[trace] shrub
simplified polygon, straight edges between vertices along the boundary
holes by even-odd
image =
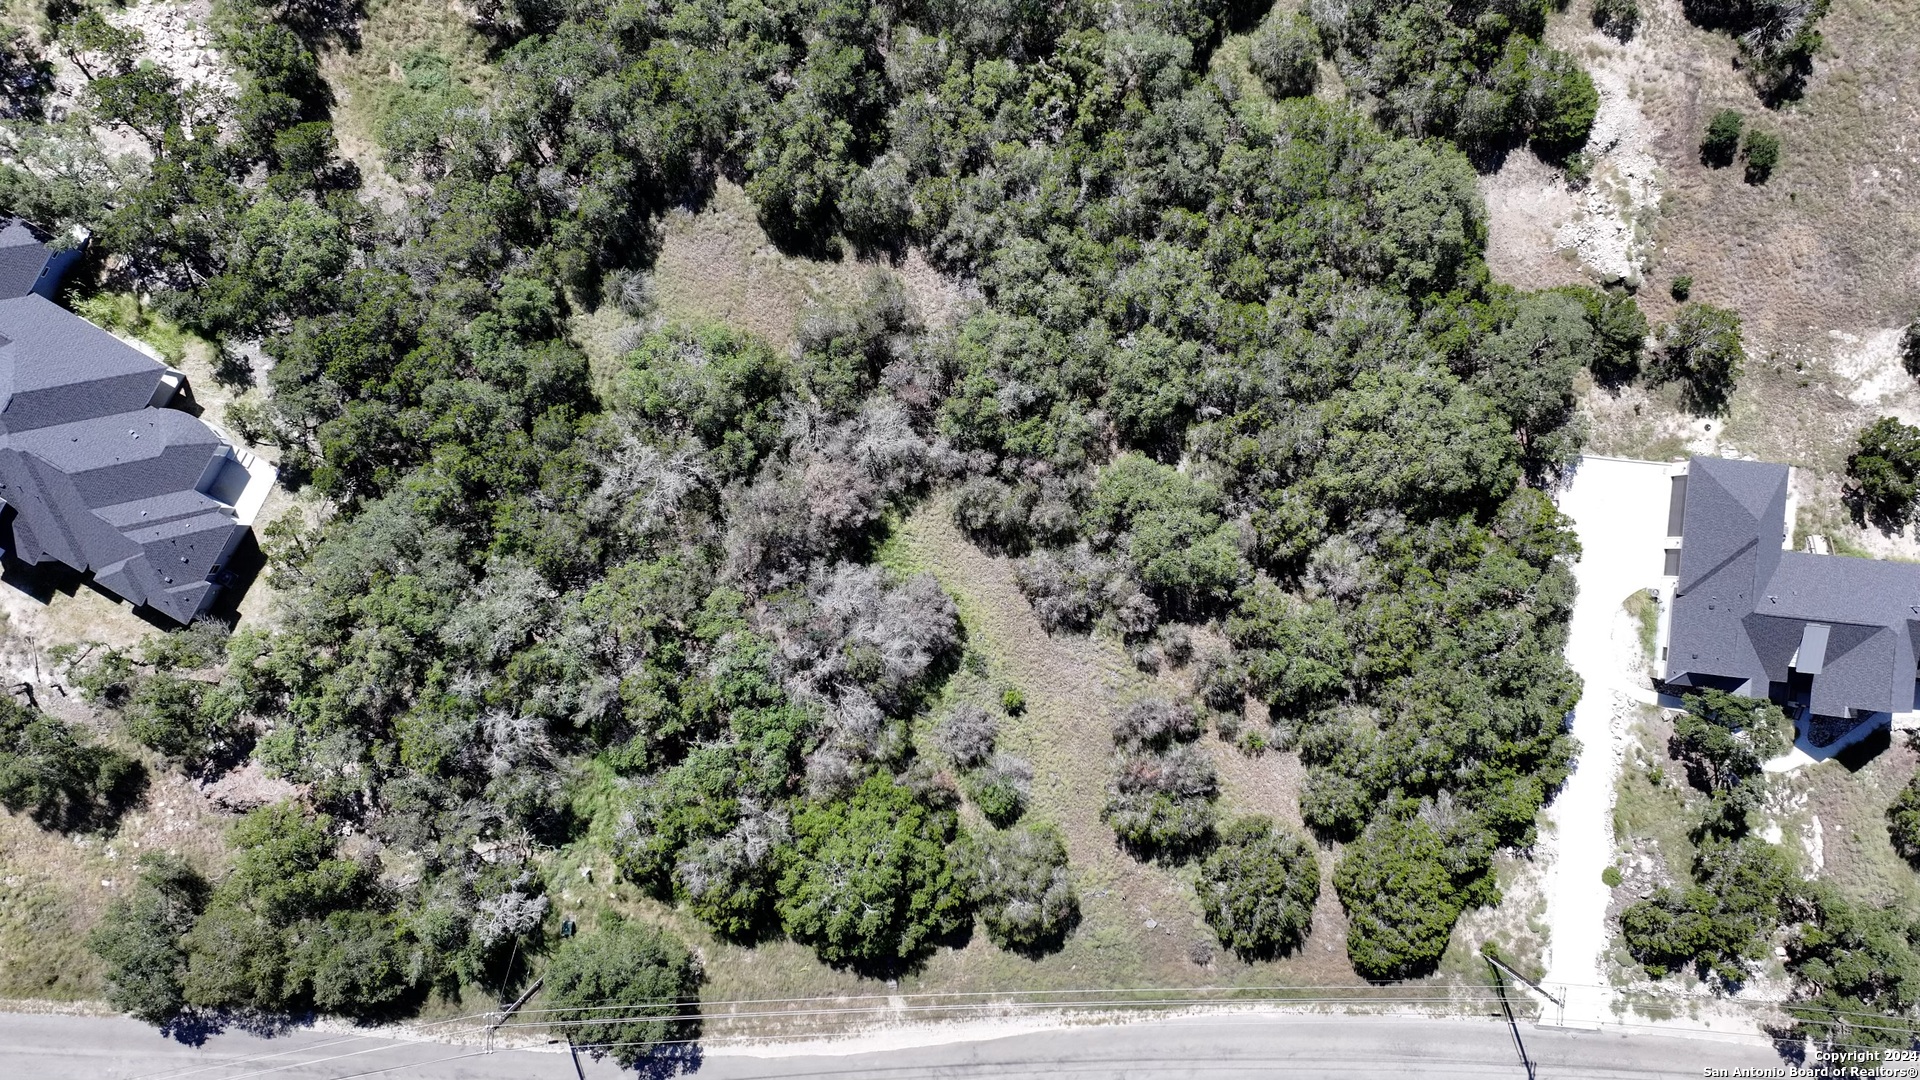
[[[1745,181],[1750,184],[1761,184],[1767,181],[1779,160],[1781,144],[1777,135],[1751,128],[1746,135],[1741,154],[1745,164]]]
[[[1659,382],[1680,382],[1685,405],[1699,414],[1716,415],[1723,410],[1743,370],[1746,358],[1741,339],[1741,321],[1734,311],[1699,303],[1687,303],[1662,333],[1662,348],[1652,372]]]
[[[1745,122],[1743,114],[1734,109],[1724,109],[1715,113],[1710,121],[1700,146],[1700,156],[1703,163],[1714,168],[1721,168],[1732,164],[1739,150],[1742,131]]]
[[[1670,287],[1670,294],[1676,302],[1685,302],[1690,298],[1695,279],[1690,275],[1678,275],[1672,281]]]
[[[1610,865],[1603,869],[1601,877],[1604,885],[1611,889],[1619,887],[1623,881],[1623,875],[1618,866]]]
[[[1900,351],[1903,367],[1910,376],[1920,379],[1920,319],[1907,325],[1901,336]]]
[[[1117,746],[1130,750],[1165,747],[1175,741],[1189,741],[1199,736],[1200,728],[1194,711],[1188,703],[1158,698],[1136,700],[1121,707],[1112,721],[1112,737]]]
[[[1896,531],[1913,522],[1916,516],[1916,498],[1920,498],[1920,428],[1904,424],[1891,417],[1881,417],[1861,431],[1854,453],[1847,460],[1847,499],[1858,515],[1889,531]]]
[[[1160,753],[1123,754],[1119,757],[1103,815],[1123,845],[1140,857],[1164,856],[1174,858],[1190,855],[1212,836],[1215,821],[1212,800],[1217,791],[1217,776],[1209,759],[1190,746],[1181,745]]]
[[[1920,864],[1920,775],[1915,775],[1903,788],[1886,812],[1890,840],[1895,850],[1909,862]]]
[[[1079,919],[1078,899],[1072,885],[1064,839],[1052,825],[1041,825],[965,839],[961,846],[960,861],[988,938],[1001,948],[1031,957],[1057,950]]]
[[[1637,0],[1595,0],[1591,18],[1594,26],[1623,43],[1631,39],[1639,26],[1641,13]]]
[[[1278,829],[1264,816],[1235,820],[1222,831],[1219,845],[1200,868],[1196,887],[1206,918],[1223,944],[1245,959],[1268,959],[1293,952],[1307,937],[1320,887],[1319,867],[1311,847],[1296,834]]]
[[[957,831],[952,813],[929,808],[887,776],[873,776],[846,801],[804,803],[793,818],[795,846],[780,880],[779,913],[788,935],[813,948],[825,963],[889,971],[929,950],[935,941],[960,929],[968,921],[965,892],[950,866],[947,849]]]
[[[1026,710],[1027,700],[1025,693],[1020,687],[1010,685],[1003,689],[1001,696],[1001,705],[1004,711],[1010,716],[1017,717],[1023,715]]]
[[[993,750],[997,736],[997,720],[983,708],[975,704],[962,702],[936,725],[934,735],[935,744],[951,758],[958,767],[965,769],[976,767],[985,761]]]
[[[991,764],[975,773],[968,781],[968,794],[982,814],[995,826],[1005,828],[1019,819],[1026,807],[1032,779],[1032,768],[1025,760],[1011,755],[1000,754],[995,756]]]
[[[1321,39],[1311,20],[1303,14],[1274,9],[1253,37],[1249,51],[1249,66],[1275,98],[1301,97],[1313,93],[1317,78]]]
[[[24,813],[44,828],[66,831],[107,828],[141,796],[147,781],[145,769],[136,761],[112,749],[93,743],[67,724],[9,697],[0,697],[0,804],[13,812]]]
[[[698,1026],[692,1015],[702,977],[697,960],[678,939],[665,930],[608,916],[600,929],[565,941],[556,951],[545,972],[544,993],[555,1033],[598,1057],[610,1056],[624,1068],[630,1068],[649,1054],[650,1044],[692,1036]],[[624,1007],[610,1012],[605,1006],[620,1002]]]
[[[207,901],[208,884],[198,873],[177,857],[153,852],[142,855],[139,879],[130,896],[115,902],[87,940],[90,949],[107,963],[108,1001],[116,1008],[151,1024],[163,1024],[177,1016],[186,1005],[185,984],[188,956],[183,941]]]

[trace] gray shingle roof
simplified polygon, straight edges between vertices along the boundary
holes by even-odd
[[[196,418],[179,410],[151,407],[167,370],[164,365],[33,291],[54,256],[38,233],[16,219],[0,228],[0,498],[11,511],[12,549],[29,565],[51,559],[94,575],[96,584],[184,623],[204,611],[217,589],[216,577],[247,526],[237,520],[233,506],[214,495],[232,496],[233,452],[220,435]]]
[[[1846,716],[1856,712],[1906,711],[1913,708],[1916,676],[1915,643],[1920,634],[1920,565],[1784,551],[1787,466],[1699,457],[1690,461],[1682,538],[1679,582],[1672,602],[1667,665],[1670,680],[1684,685],[1747,686],[1750,692],[1765,694],[1772,683],[1786,684],[1794,671],[1811,678],[1811,708],[1819,715]]]

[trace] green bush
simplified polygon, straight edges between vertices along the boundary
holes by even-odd
[[[1740,154],[1745,162],[1745,181],[1750,184],[1763,184],[1769,179],[1780,158],[1781,144],[1778,135],[1756,129],[1748,129]]]
[[[1294,952],[1305,940],[1311,928],[1313,908],[1320,891],[1319,865],[1310,846],[1296,834],[1276,828],[1269,818],[1249,817],[1230,822],[1221,832],[1219,845],[1201,866],[1195,887],[1207,920],[1222,943],[1244,959],[1269,959]]]
[[[188,957],[184,941],[207,901],[208,882],[176,856],[149,852],[141,857],[141,873],[130,895],[115,902],[89,936],[88,947],[107,963],[108,1000],[114,1007],[156,1025],[172,1020],[186,1007],[185,985]]]
[[[1067,850],[1059,830],[1050,825],[1029,825],[1019,830],[964,837],[959,848],[959,862],[970,888],[970,895],[989,938],[1000,947],[1032,958],[1059,949],[1079,919],[1079,903],[1069,875]]]
[[[1893,848],[1904,858],[1913,863],[1920,864],[1920,774],[1909,780],[1886,811],[1889,835]]]
[[[1316,83],[1322,43],[1318,32],[1309,18],[1297,12],[1285,12],[1275,8],[1256,32],[1250,44],[1249,61],[1251,68],[1275,98],[1299,97],[1312,94]]]
[[[0,696],[0,804],[13,812],[24,813],[44,828],[66,831],[110,828],[145,790],[148,775],[140,763],[108,747],[97,745],[67,724],[7,696]]]
[[[678,939],[665,930],[607,915],[597,930],[567,940],[556,949],[544,972],[543,997],[555,1035],[597,1057],[609,1056],[625,1069],[647,1058],[657,1043],[694,1037],[699,1027],[694,1015],[703,974],[695,957]],[[623,1006],[615,1011],[605,1007],[611,1003]]]
[[[1617,888],[1622,884],[1623,876],[1618,866],[1610,865],[1602,870],[1602,883],[1611,889]]]
[[[929,950],[935,941],[957,931],[969,921],[964,888],[949,861],[947,850],[957,831],[952,813],[930,808],[886,776],[873,776],[846,802],[804,803],[793,819],[795,844],[779,883],[779,913],[788,935],[813,948],[825,963],[889,971]]]
[[[1593,25],[1609,35],[1624,43],[1633,37],[1641,20],[1641,13],[1637,0],[1594,0],[1591,16]]]
[[[1681,385],[1683,401],[1689,409],[1701,414],[1716,415],[1724,410],[1747,361],[1741,341],[1741,321],[1735,311],[1695,302],[1684,305],[1661,335],[1661,348],[1651,372],[1659,382],[1676,382]]]
[[[208,687],[203,683],[161,672],[142,680],[121,710],[128,735],[144,745],[175,762],[190,766],[206,759],[226,738],[225,726],[209,715],[202,705]]]
[[[1920,319],[1916,319],[1905,328],[1902,334],[1900,344],[1900,354],[1904,368],[1910,376],[1920,379]]]
[[[997,755],[992,762],[969,776],[966,782],[967,793],[984,817],[995,826],[1004,828],[1014,823],[1025,812],[1032,773],[1031,767],[1024,760],[1006,755]]]
[[[1123,845],[1139,857],[1182,859],[1197,853],[1213,835],[1215,816],[1212,803],[1218,788],[1216,771],[1205,755],[1191,746],[1177,745],[1168,750],[1119,754],[1102,815]]]
[[[1920,429],[1889,417],[1881,417],[1861,431],[1854,451],[1847,460],[1847,498],[1857,515],[1889,531],[1898,530],[1913,522],[1920,508]]]
[[[1739,150],[1742,131],[1745,121],[1744,115],[1737,110],[1723,109],[1713,115],[1700,145],[1700,156],[1703,163],[1715,168],[1721,168],[1732,164]]]
[[[1684,303],[1690,298],[1695,279],[1690,275],[1677,275],[1672,280],[1670,287],[1670,295],[1675,301]]]

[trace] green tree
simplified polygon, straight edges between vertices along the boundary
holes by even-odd
[[[1034,958],[1058,950],[1080,919],[1079,900],[1072,884],[1064,838],[1053,825],[1028,825],[1019,829],[967,835],[960,845],[958,859],[982,923],[990,939],[1001,948]]]
[[[1376,820],[1344,853],[1334,872],[1334,887],[1349,917],[1347,952],[1357,972],[1369,980],[1403,979],[1429,973],[1437,966],[1460,914],[1468,907],[1492,902],[1498,897],[1486,872],[1493,854],[1487,843],[1461,845],[1426,817],[1389,815]]]
[[[87,940],[90,949],[108,964],[108,1001],[116,1008],[156,1026],[170,1021],[184,1009],[188,954],[183,942],[207,901],[208,884],[196,871],[176,856],[150,852],[142,856],[140,874],[131,895],[113,903]]]
[[[207,684],[164,672],[158,672],[140,681],[121,711],[127,732],[135,740],[174,761],[191,767],[205,760],[229,735],[225,724],[206,707]]]
[[[1270,12],[1252,38],[1249,48],[1249,62],[1252,70],[1276,99],[1311,95],[1317,81],[1319,60],[1322,48],[1320,36],[1310,19],[1298,12],[1285,12],[1277,8]]]
[[[928,807],[888,777],[876,775],[865,782],[847,802],[804,803],[793,818],[794,849],[779,882],[779,912],[787,933],[816,952],[826,963],[889,971],[918,957],[968,922],[965,891],[947,855],[958,828],[951,812]]]
[[[1747,980],[1753,963],[1763,958],[1775,931],[1802,908],[1802,884],[1775,847],[1751,836],[1733,840],[1709,838],[1698,848],[1693,869],[1696,884],[1660,889],[1649,899],[1636,902],[1622,913],[1622,933],[1630,952],[1654,978],[1692,966],[1703,977],[1711,974],[1734,986]]]
[[[17,813],[24,813],[44,828],[66,831],[109,828],[144,792],[147,780],[144,767],[124,754],[86,739],[71,726],[9,696],[0,699],[0,804]]]
[[[1313,908],[1320,891],[1319,865],[1310,846],[1296,834],[1276,828],[1269,818],[1250,817],[1236,820],[1222,828],[1219,845],[1202,865],[1195,885],[1208,922],[1224,945],[1246,959],[1268,959],[1293,952],[1303,943],[1311,928]]]
[[[1855,450],[1847,462],[1848,498],[1857,515],[1888,531],[1896,531],[1913,522],[1920,509],[1915,503],[1920,497],[1920,428],[1904,424],[1891,417],[1881,417],[1862,430]]]
[[[1798,984],[1788,1011],[1795,1017],[1795,1032],[1823,1047],[1911,1049],[1920,1032],[1920,928],[1897,909],[1857,903],[1847,899],[1829,886],[1817,885],[1812,888],[1812,915],[1789,936],[1786,967]]]
[[[1732,164],[1739,150],[1745,119],[1743,114],[1733,109],[1723,109],[1716,112],[1711,119],[1700,146],[1700,156],[1703,163],[1715,168],[1725,167]]]
[[[1741,155],[1745,163],[1745,181],[1750,184],[1763,184],[1769,179],[1780,158],[1781,142],[1777,135],[1756,129],[1748,129],[1741,150]]]
[[[695,956],[668,931],[606,914],[597,929],[565,941],[555,951],[544,972],[543,993],[556,1034],[596,1057],[610,1056],[624,1068],[633,1068],[663,1042],[694,1037],[699,1022],[693,1016],[703,975]]]
[[[1747,360],[1741,341],[1741,318],[1731,310],[1695,302],[1684,305],[1661,334],[1661,348],[1650,371],[1658,382],[1679,382],[1686,407],[1698,413],[1715,416],[1724,410]]]
[[[1741,697],[1708,688],[1686,696],[1686,710],[1676,718],[1668,752],[1683,763],[1694,786],[1709,793],[1730,788],[1761,775],[1763,763],[1790,748],[1793,726],[1779,707],[1766,699]]]

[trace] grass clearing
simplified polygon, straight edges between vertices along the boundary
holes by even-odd
[[[1614,840],[1623,857],[1622,867],[1630,886],[1635,880],[1666,882],[1688,880],[1695,850],[1688,830],[1697,814],[1683,768],[1666,751],[1673,727],[1658,707],[1638,705],[1617,784],[1614,811]]]
[[[1623,605],[1624,610],[1634,620],[1643,660],[1651,663],[1655,651],[1658,632],[1659,606],[1657,596],[1649,589],[1642,589],[1628,596]]]

